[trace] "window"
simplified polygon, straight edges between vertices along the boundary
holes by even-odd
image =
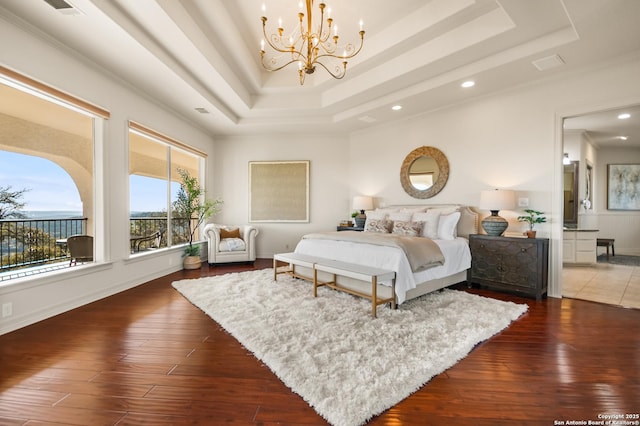
[[[189,218],[173,217],[172,206],[180,187],[179,169],[187,170],[191,176],[197,176],[202,183],[205,155],[173,139],[158,133],[134,122],[130,122],[129,131],[129,173],[130,195],[130,249],[132,254],[183,244],[188,241],[189,231]],[[198,232],[194,238],[200,239]]]
[[[96,128],[102,128],[102,120],[109,117],[109,113],[74,97],[0,66],[0,162],[4,162],[0,184],[0,190],[7,192],[24,191],[19,197],[19,207],[0,219],[0,280],[11,279],[28,269],[30,274],[70,266],[68,248],[65,240],[76,233],[96,236],[95,210],[99,207],[95,195],[94,153],[101,140]]]

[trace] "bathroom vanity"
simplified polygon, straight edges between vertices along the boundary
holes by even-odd
[[[595,264],[597,261],[597,229],[565,228],[563,232],[563,263],[570,264]]]

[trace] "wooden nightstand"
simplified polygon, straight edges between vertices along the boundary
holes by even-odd
[[[548,252],[549,240],[542,238],[526,238],[498,237],[483,235],[470,235],[469,239],[472,257],[472,263],[467,275],[468,284],[474,283],[494,289],[514,292],[528,296],[534,297],[539,301],[547,293],[548,271]]]
[[[362,227],[350,226],[337,226],[337,231],[364,231],[364,228]]]

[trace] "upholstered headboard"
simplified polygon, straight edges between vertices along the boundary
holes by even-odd
[[[468,238],[470,234],[477,234],[479,229],[479,215],[469,206],[457,204],[431,204],[429,205],[422,204],[418,205],[392,205],[383,207],[385,210],[395,209],[399,210],[404,209],[414,209],[418,208],[431,209],[454,209],[460,211],[461,214],[460,219],[457,225],[457,235],[466,238]]]

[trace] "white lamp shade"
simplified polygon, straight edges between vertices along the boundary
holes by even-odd
[[[515,192],[512,190],[502,190],[497,189],[491,190],[481,191],[479,208],[489,210],[511,210],[516,207],[515,198]]]
[[[353,199],[353,209],[359,210],[369,210],[373,209],[373,201],[372,197],[366,196],[355,196]]]

